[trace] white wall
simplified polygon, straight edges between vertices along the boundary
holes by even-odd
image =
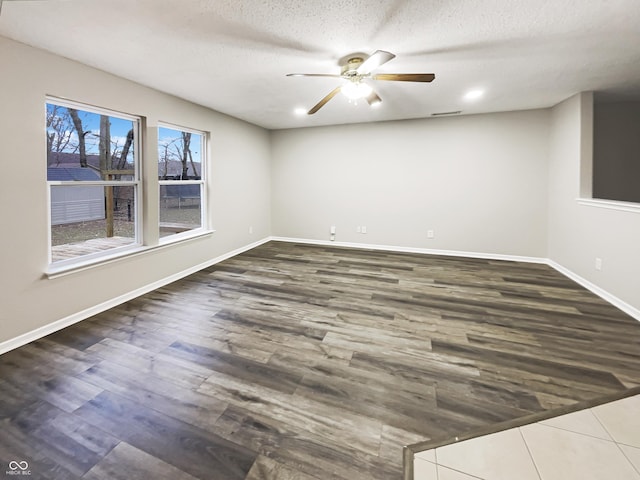
[[[607,209],[579,203],[581,170],[590,171],[591,156],[593,109],[593,101],[591,93],[584,93],[572,97],[553,108],[551,112],[551,141],[549,175],[549,258],[640,311],[640,288],[637,283],[640,273],[640,213]],[[595,270],[595,257],[602,258],[602,271]]]
[[[394,246],[541,257],[546,257],[547,185],[547,166],[549,139],[549,110],[518,112],[275,131],[271,133],[273,162],[272,179],[272,229],[275,236],[328,240],[330,225],[337,226],[336,241]],[[358,225],[367,227],[367,235],[355,233]],[[435,239],[427,239],[428,229],[434,229]]]
[[[94,69],[0,37],[0,106],[0,162],[3,171],[0,192],[1,231],[0,236],[0,343],[145,286],[268,236],[270,232],[270,156],[269,133],[263,129]],[[145,117],[148,137],[145,167],[146,183],[157,173],[156,128],[159,120],[211,132],[211,165],[208,184],[212,226],[217,230],[213,235],[160,249],[54,279],[47,279],[43,274],[47,266],[47,207],[45,117],[45,95],[52,95]],[[148,188],[145,193],[148,216],[157,218],[157,188]],[[253,226],[253,235],[248,234],[249,225]],[[150,238],[158,232],[148,231]]]

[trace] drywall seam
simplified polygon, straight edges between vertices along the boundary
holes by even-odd
[[[252,249],[270,241],[270,237],[266,237],[262,239],[219,256],[213,259],[151,283],[127,293],[81,311],[36,329],[0,343],[0,355],[14,349],[36,340],[116,306],[190,275],[210,266]]]

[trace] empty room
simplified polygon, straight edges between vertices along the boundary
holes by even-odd
[[[328,480],[640,480],[640,15],[638,0],[479,1],[364,0],[292,1],[234,0],[0,0],[0,161],[4,172],[0,198],[0,476],[64,480]]]

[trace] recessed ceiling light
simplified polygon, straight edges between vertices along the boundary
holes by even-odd
[[[300,116],[305,115],[307,112],[308,111],[304,108],[300,107],[294,109],[294,114]]]
[[[475,90],[468,91],[464,96],[465,101],[466,100],[474,100],[478,99],[484,95],[484,90],[479,89],[475,89]]]

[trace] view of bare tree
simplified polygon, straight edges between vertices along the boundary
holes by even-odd
[[[128,131],[125,143],[119,155],[119,160],[116,165],[117,170],[121,170],[125,168],[127,163],[127,158],[130,150],[133,143],[134,137],[134,133],[133,129]]]
[[[72,120],[67,108],[53,105],[52,108],[47,110],[46,120],[47,134],[47,165],[54,165],[59,163],[59,156],[55,154],[62,152],[76,153],[79,147],[78,143],[74,141],[73,134],[74,129]]]
[[[180,136],[172,138],[168,137],[160,140],[158,153],[160,166],[159,173],[160,177],[166,179],[170,177],[180,178],[185,180],[199,177],[197,162],[194,160],[191,142],[192,138],[192,134],[188,132],[180,132]],[[176,164],[180,164],[180,172],[176,171]],[[191,174],[188,172],[191,168]]]
[[[182,164],[182,174],[181,179],[188,179],[188,166],[187,162],[190,154],[190,149],[191,133],[187,132],[182,132],[181,137],[182,135],[182,156],[181,160]]]
[[[103,174],[103,180],[108,180],[104,176],[104,172],[110,168],[111,164],[111,143],[110,124],[109,117],[105,115],[101,115],[100,118],[99,150],[99,156],[100,162],[99,164],[100,170]]]
[[[83,129],[82,122],[76,109],[68,108],[68,112],[72,120],[75,129],[78,136],[78,144],[80,167],[87,167],[87,161],[86,146],[85,137],[89,132],[85,132]]]

